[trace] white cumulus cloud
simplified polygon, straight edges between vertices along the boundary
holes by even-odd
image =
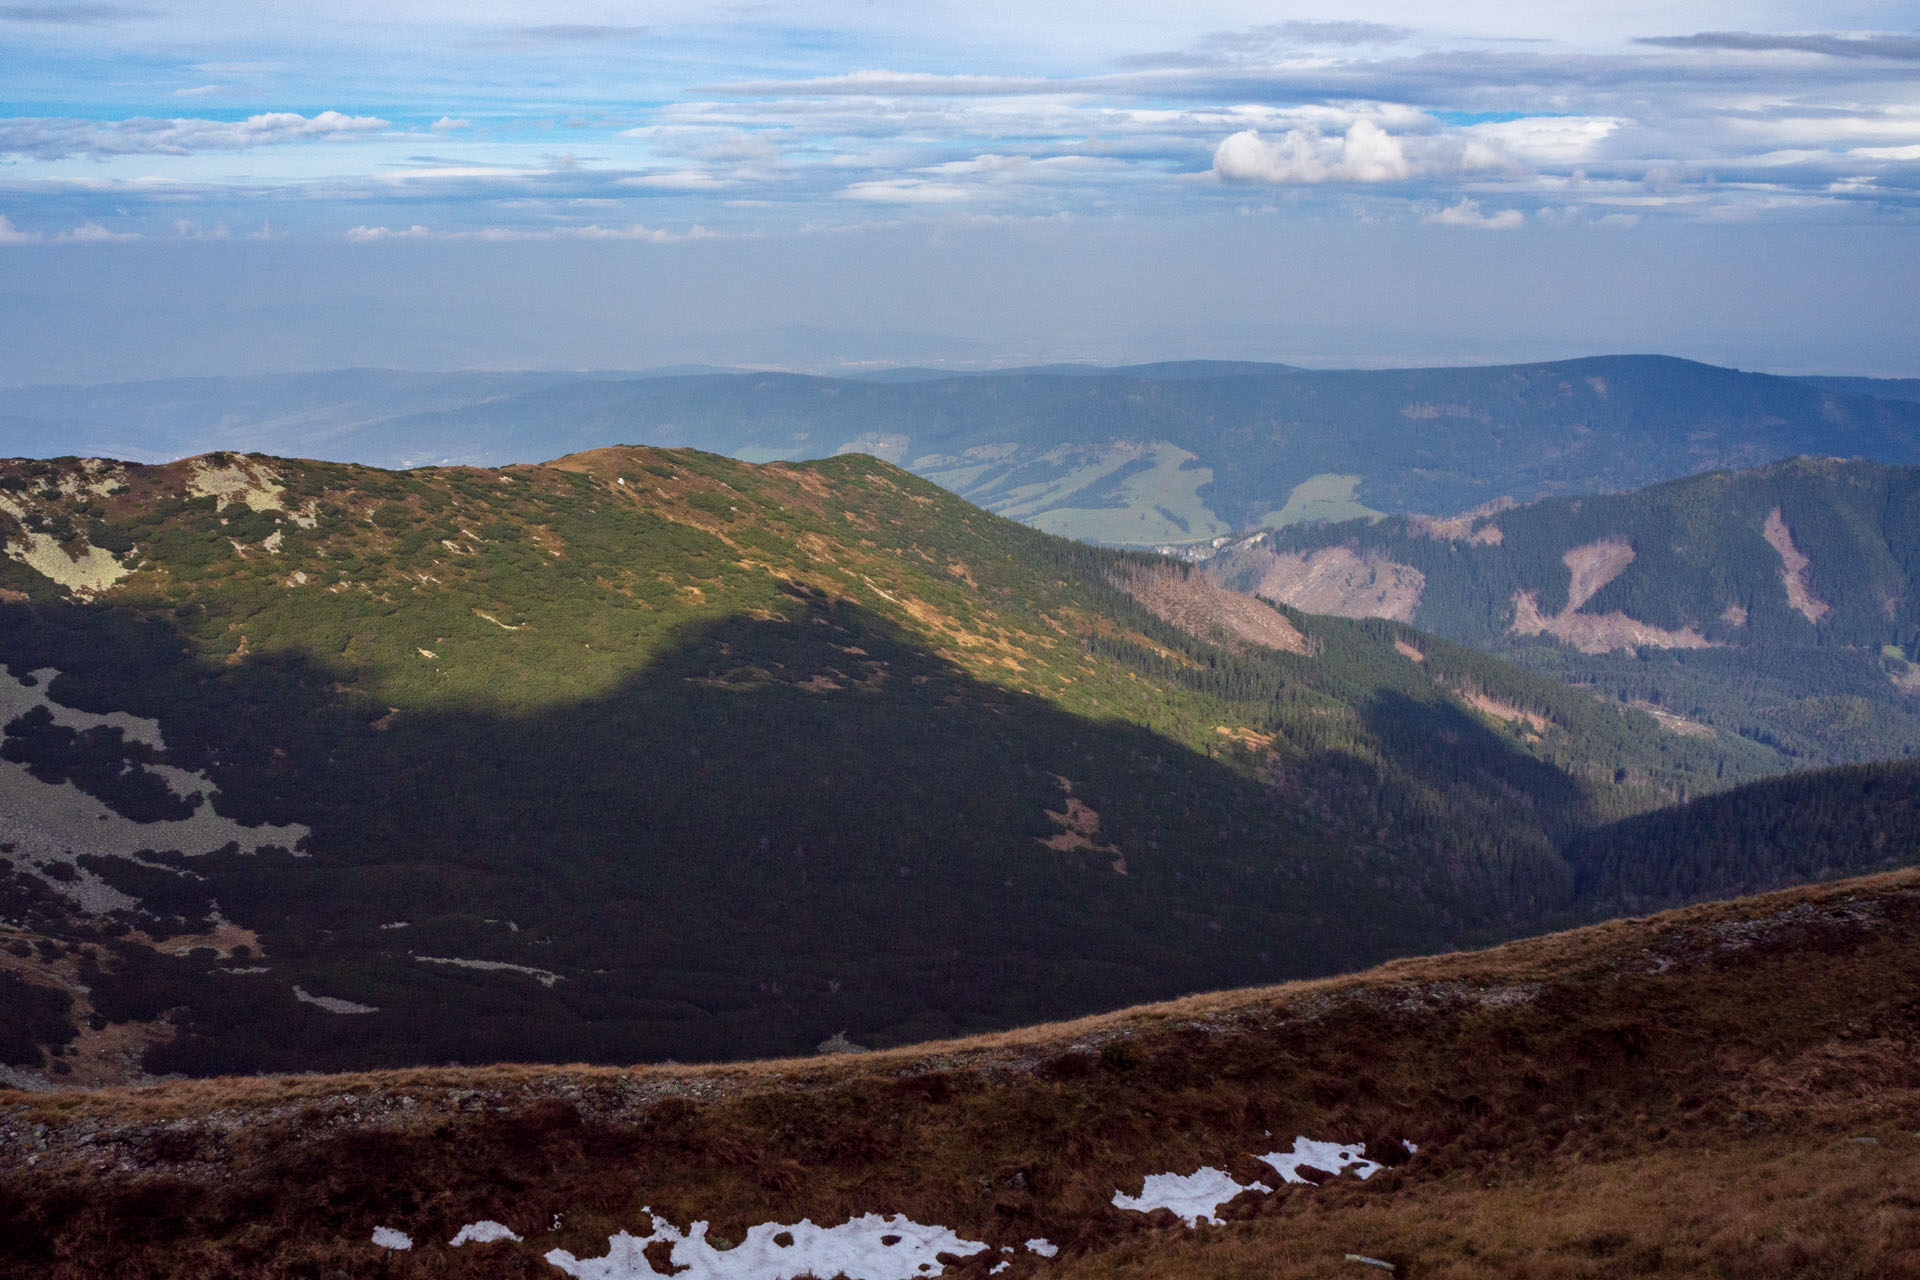
[[[1482,230],[1504,230],[1518,228],[1525,223],[1525,214],[1517,209],[1507,209],[1492,213],[1483,213],[1478,202],[1463,196],[1457,203],[1425,215],[1421,220],[1431,224]]]
[[[1329,133],[1312,124],[1289,129],[1276,136],[1264,136],[1256,129],[1246,129],[1227,136],[1214,151],[1213,170],[1223,180],[1280,183],[1387,183],[1481,172],[1519,171],[1520,165],[1495,142],[1443,133],[1392,133],[1370,119],[1353,120],[1342,133]]]

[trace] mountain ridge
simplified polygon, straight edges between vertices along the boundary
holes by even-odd
[[[1920,744],[1911,691],[1920,650],[1920,527],[1914,524],[1920,469],[1854,460],[1801,458],[1743,471],[1706,473],[1642,490],[1499,505],[1442,522],[1417,516],[1303,525],[1239,540],[1206,562],[1216,582],[1286,602],[1348,616],[1388,616],[1690,722],[1733,730],[1816,764],[1910,755]]]
[[[148,458],[236,447],[381,465],[502,464],[621,442],[706,449],[761,462],[863,450],[907,466],[980,504],[1056,533],[1114,545],[1194,545],[1266,523],[1372,511],[1453,515],[1492,500],[1631,489],[1704,470],[1753,465],[1800,453],[1863,454],[1884,462],[1920,462],[1920,407],[1889,382],[1887,397],[1854,395],[1879,383],[1838,384],[1729,370],[1667,356],[1621,356],[1479,368],[1320,370],[1226,362],[1182,362],[1103,369],[945,373],[914,380],[751,372],[640,376],[367,374],[364,387],[347,374],[80,389],[20,388],[0,395],[23,440],[57,453],[105,447]],[[112,429],[92,437],[70,425],[98,420]],[[69,425],[31,426],[35,413]]]
[[[778,1052],[845,1029],[872,1044],[1021,1021],[1516,932],[1573,907],[1561,842],[1593,825],[1778,770],[1777,755],[1732,736],[1699,738],[1399,625],[1311,617],[1220,593],[1186,564],[1069,543],[972,507],[930,483],[868,456],[758,467],[709,454],[625,448],[501,470],[391,471],[226,454],[156,468],[76,461],[0,465],[0,658],[10,670],[0,765],[12,803],[0,915],[93,967],[73,977],[108,1024],[155,1027],[147,1070],[196,1071],[549,1056],[622,1060]],[[72,1066],[29,1037],[21,1066]]]

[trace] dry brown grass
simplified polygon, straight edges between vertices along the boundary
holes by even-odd
[[[1398,1261],[1403,1275],[1915,1275],[1920,1110],[1920,873],[1910,872],[1621,922],[1485,951],[1395,963],[1356,977],[1210,995],[1070,1023],[870,1055],[711,1067],[426,1070],[329,1077],[196,1081],[147,1089],[0,1098],[0,1221],[0,1273],[51,1277],[366,1274],[378,1263],[394,1276],[554,1274],[533,1258],[553,1246],[598,1256],[612,1230],[642,1227],[641,1206],[736,1237],[750,1223],[897,1211],[999,1245],[1041,1234],[1067,1247],[1048,1274],[1185,1276],[1360,1275],[1347,1250]],[[1373,1179],[1241,1200],[1229,1227],[1190,1232],[1111,1208],[1109,1197],[1149,1173],[1223,1164],[1244,1174],[1269,1133],[1364,1140],[1399,1166]],[[478,1218],[497,1218],[528,1237],[528,1245],[451,1251],[438,1244],[382,1259],[366,1243],[373,1225],[394,1225],[429,1243]]]

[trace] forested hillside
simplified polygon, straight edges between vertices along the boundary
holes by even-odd
[[[1630,818],[1575,838],[1568,850],[1583,905],[1602,912],[1633,911],[1829,879],[1920,862],[1920,762],[1899,762],[1835,768],[1751,784],[1684,805]]]
[[[1574,877],[1558,846],[1597,824],[1776,770],[1778,755],[1735,737],[1675,735],[1652,718],[1390,622],[1310,617],[1216,589],[1179,562],[1073,544],[994,516],[868,456],[756,467],[707,454],[616,448],[531,467],[404,472],[223,454],[155,468],[77,460],[8,463],[0,480],[0,657],[5,663],[3,891],[19,973],[67,993],[66,1014],[34,1024],[16,1064],[108,1074],[113,1062],[192,1072],[427,1062],[741,1056],[806,1048],[838,1031],[878,1044],[1066,1014],[1197,989],[1347,968],[1381,956],[1516,933],[1571,908]]]
[[[1234,544],[1208,562],[1209,576],[1226,586],[1324,612],[1396,617],[1619,701],[1644,704],[1666,715],[1676,732],[1723,728],[1807,764],[1861,761],[1913,754],[1920,743],[1920,469],[1832,459],[1799,459],[1745,471],[1714,473],[1630,493],[1559,498],[1447,520],[1410,517],[1293,527]]]

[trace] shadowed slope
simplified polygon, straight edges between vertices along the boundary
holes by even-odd
[[[1348,1251],[1385,1259],[1416,1276],[1914,1275],[1920,1247],[1912,1222],[1920,948],[1920,879],[1904,873],[1605,925],[1477,953],[1398,962],[1356,977],[1202,997],[1074,1023],[873,1055],[709,1068],[453,1070],[197,1082],[93,1095],[0,1096],[0,1209],[19,1229],[0,1235],[0,1268],[65,1280],[107,1269],[149,1277],[382,1272],[391,1276],[557,1275],[538,1258],[553,1247],[598,1258],[614,1230],[647,1230],[645,1207],[682,1226],[704,1219],[715,1239],[739,1241],[750,1224],[897,1212],[990,1245],[994,1253],[953,1259],[943,1274],[976,1277],[1008,1259],[1016,1276],[1351,1276]],[[1116,1207],[1152,1173],[1214,1167],[1246,1184],[1265,1169],[1247,1155],[1286,1147],[1295,1133],[1364,1146],[1386,1171],[1236,1197],[1213,1229]],[[448,1248],[459,1227],[487,1218],[525,1241]],[[387,1254],[368,1241],[375,1226],[405,1231],[418,1247]],[[1061,1247],[1055,1260],[1021,1247],[1036,1238]]]

